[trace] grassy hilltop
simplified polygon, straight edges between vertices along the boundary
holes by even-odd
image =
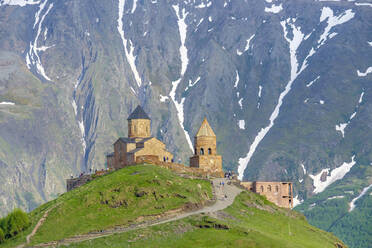
[[[166,169],[151,165],[140,165],[128,167],[98,178],[79,188],[66,193],[55,200],[45,204],[29,213],[32,225],[18,236],[4,243],[0,247],[12,247],[25,242],[26,235],[30,233],[45,211],[51,209],[45,221],[31,240],[31,245],[58,240],[86,233],[108,229],[118,226],[126,226],[163,217],[168,213],[193,209],[206,204],[213,198],[211,185],[209,181],[183,178]],[[267,201],[264,197],[248,192],[243,192],[237,197],[232,205],[224,210],[210,215],[198,214],[180,220],[158,225],[145,227],[134,230],[69,245],[71,247],[188,247],[192,245],[198,247],[336,247],[336,243],[341,243],[336,237],[329,233],[320,230],[308,224],[304,216],[296,212],[278,207]]]

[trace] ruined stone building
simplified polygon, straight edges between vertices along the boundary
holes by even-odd
[[[167,151],[165,144],[151,135],[151,120],[142,108],[141,106],[137,106],[135,110],[128,116],[128,137],[120,137],[114,144],[114,153],[106,155],[108,168],[113,169],[117,169],[122,168],[128,165],[134,164],[144,159],[153,161],[172,162],[173,160],[173,154]]]
[[[190,167],[199,168],[207,172],[215,175],[219,175],[223,176],[222,163],[222,156],[217,154],[216,136],[205,117],[200,128],[194,138],[194,155],[190,159]]]
[[[270,182],[255,181],[251,182],[241,182],[241,185],[250,191],[263,195],[270,201],[281,207],[289,208],[293,208],[293,191],[291,182]]]

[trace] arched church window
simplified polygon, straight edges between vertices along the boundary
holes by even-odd
[[[200,150],[200,155],[204,155],[204,149],[202,147]]]
[[[259,187],[261,188],[261,192],[264,192],[264,187],[263,186]]]
[[[277,186],[275,188],[277,193],[279,191],[279,187]]]
[[[271,185],[268,185],[268,191],[271,192]]]
[[[208,148],[208,154],[211,155],[212,153],[212,152],[211,148]]]

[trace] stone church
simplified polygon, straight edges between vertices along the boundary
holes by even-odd
[[[218,174],[223,175],[222,164],[222,156],[217,154],[216,136],[208,122],[205,117],[194,139],[194,155],[190,159],[190,167],[195,168],[199,168],[206,172],[212,173],[216,175]]]
[[[114,144],[114,153],[107,155],[107,166],[111,169],[117,169],[125,167],[125,166],[138,163],[142,159],[165,162],[173,162],[173,154],[167,151],[165,144],[151,135],[151,119],[145,112],[142,107],[138,105],[134,111],[128,116],[128,137],[120,137]]]

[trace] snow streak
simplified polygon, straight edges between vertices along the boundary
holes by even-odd
[[[309,87],[321,77],[319,76],[306,85],[306,87]]]
[[[15,105],[15,103],[11,102],[0,102],[0,105]]]
[[[76,102],[77,98],[76,96],[77,94],[77,89],[80,84],[81,83],[84,72],[84,64],[82,65],[83,67],[82,72],[75,84],[74,86],[73,97],[72,106],[74,110],[75,116],[75,117],[77,120],[81,135],[81,141],[83,149],[83,157],[85,156],[86,150],[87,145],[86,144],[85,125],[83,119],[83,117],[81,117],[81,120],[79,120],[77,104]]]
[[[296,56],[298,47],[304,39],[304,35],[301,31],[301,28],[294,25],[295,19],[288,18],[286,21],[280,21],[284,32],[284,37],[289,44],[290,50],[291,72],[290,79],[286,86],[284,91],[280,95],[276,106],[270,117],[270,122],[268,126],[260,130],[250,147],[246,157],[239,159],[238,171],[240,180],[242,179],[246,168],[257,147],[269,131],[273,126],[275,120],[278,116],[284,98],[291,89],[292,84],[307,66],[307,60],[317,52],[312,48],[305,58],[301,66],[300,66]],[[321,22],[327,19],[327,26],[319,39],[317,48],[321,47],[330,37],[329,32],[334,26],[345,23],[354,17],[355,13],[353,13],[351,9],[345,11],[338,16],[334,16],[332,10],[328,7],[324,7],[321,14],[320,21]],[[292,39],[287,38],[288,34],[287,25],[291,27],[293,35]]]
[[[41,1],[31,0],[2,0],[4,1],[0,1],[0,6],[5,5],[11,5],[23,7],[27,5],[33,5],[41,3],[39,2]]]
[[[360,195],[359,195],[355,198],[349,203],[350,209],[349,207],[349,212],[353,211],[355,208],[356,207],[355,202],[365,195],[368,191],[368,190],[372,188],[372,184],[368,186],[363,189]]]
[[[237,70],[236,71],[236,78],[234,84],[234,88],[237,88],[239,81],[239,74]]]
[[[355,155],[351,157],[352,161],[350,163],[344,162],[341,166],[334,169],[329,173],[330,169],[330,168],[325,169],[321,170],[321,172],[316,175],[309,175],[313,180],[314,189],[314,193],[316,194],[324,191],[326,187],[327,187],[336,181],[342,179],[350,170],[356,163],[355,159]],[[321,181],[322,174],[326,172],[327,174],[326,179],[325,181]]]
[[[237,55],[240,55],[238,56],[242,55],[242,54],[250,49],[250,43],[253,38],[254,38],[255,34],[253,34],[250,38],[246,40],[246,45],[244,49],[244,51],[240,52],[238,48],[237,51]]]
[[[357,70],[357,75],[360,77],[364,77],[371,73],[372,73],[372,67],[368,67],[365,72],[359,72],[361,71]]]
[[[181,71],[181,75],[183,76],[186,70],[188,63],[187,49],[185,45],[186,38],[187,32],[187,26],[185,22],[186,16],[187,18],[188,13],[185,13],[185,9],[182,9],[182,18],[179,14],[179,7],[180,6],[176,5],[171,6],[173,7],[176,13],[178,20],[178,22],[177,20],[180,35],[181,41],[180,51],[182,64]]]
[[[351,9],[349,9],[342,13],[338,16],[334,16],[333,14],[333,10],[331,8],[327,7],[323,7],[322,12],[320,18],[320,22],[327,20],[327,25],[323,33],[318,41],[318,48],[324,44],[327,40],[331,38],[335,35],[334,33],[330,34],[331,29],[335,26],[342,24],[348,21],[354,17],[355,13],[353,13]]]
[[[177,116],[181,127],[184,131],[186,139],[191,150],[193,151],[193,147],[189,133],[185,130],[184,125],[184,105],[185,97],[182,98],[180,102],[177,101],[176,96],[176,92],[177,88],[183,77],[188,65],[187,49],[185,45],[186,38],[187,32],[187,25],[185,22],[186,16],[189,14],[185,12],[185,9],[182,9],[182,17],[180,16],[179,11],[179,5],[174,5],[172,6],[176,13],[178,19],[177,21],[180,35],[181,43],[180,50],[179,48],[181,59],[181,74],[178,80],[172,82],[172,88],[169,94],[169,96],[172,100],[175,105],[177,112]]]
[[[123,24],[123,19],[125,3],[125,0],[119,0],[119,4],[118,17],[117,24],[118,22],[117,28],[122,40],[125,54],[132,71],[134,75],[134,77],[139,88],[141,86],[142,82],[135,64],[136,56],[134,56],[133,51],[134,53],[134,48],[131,41],[126,39],[125,36]],[[129,51],[127,47],[129,43]]]
[[[282,4],[278,5],[273,4],[270,8],[266,7],[265,8],[265,12],[277,14],[278,13],[283,9],[282,6]]]
[[[34,40],[30,45],[29,50],[26,55],[26,63],[28,68],[31,69],[31,65],[32,66],[36,69],[37,73],[46,79],[46,80],[51,81],[51,79],[46,75],[45,70],[42,64],[41,63],[40,57],[38,53],[41,51],[45,51],[46,49],[51,48],[46,46],[38,47],[38,40],[41,32],[42,26],[42,24],[45,18],[53,7],[53,3],[49,4],[49,5],[46,11],[44,11],[45,8],[47,4],[48,0],[46,0],[46,1],[40,4],[38,12],[35,15],[35,21],[33,27],[33,28],[37,27],[37,32],[36,36]],[[41,18],[40,17],[41,14],[43,14]]]
[[[358,102],[358,103],[355,109],[356,109],[351,115],[346,123],[340,123],[340,124],[335,126],[336,131],[340,131],[342,135],[343,139],[345,134],[345,129],[350,123],[352,119],[356,116],[359,106],[362,102],[363,101],[364,91],[363,91],[360,96]]]
[[[269,131],[273,126],[275,121],[279,114],[280,108],[283,102],[284,97],[288,94],[291,89],[292,84],[300,73],[306,68],[307,64],[307,58],[313,54],[309,54],[304,61],[301,67],[299,66],[296,55],[299,46],[304,38],[304,34],[301,32],[300,27],[297,27],[293,24],[289,24],[290,19],[285,20],[287,21],[282,21],[281,24],[283,28],[284,34],[284,38],[289,42],[290,52],[291,72],[290,79],[286,86],[284,91],[280,95],[276,106],[270,117],[270,124],[266,127],[261,129],[255,138],[253,142],[250,147],[246,157],[239,159],[239,165],[238,169],[239,177],[238,175],[239,180],[242,180],[245,170],[247,166],[257,147]],[[288,31],[286,25],[287,23],[291,27],[293,32],[293,36],[292,40],[287,37]]]

